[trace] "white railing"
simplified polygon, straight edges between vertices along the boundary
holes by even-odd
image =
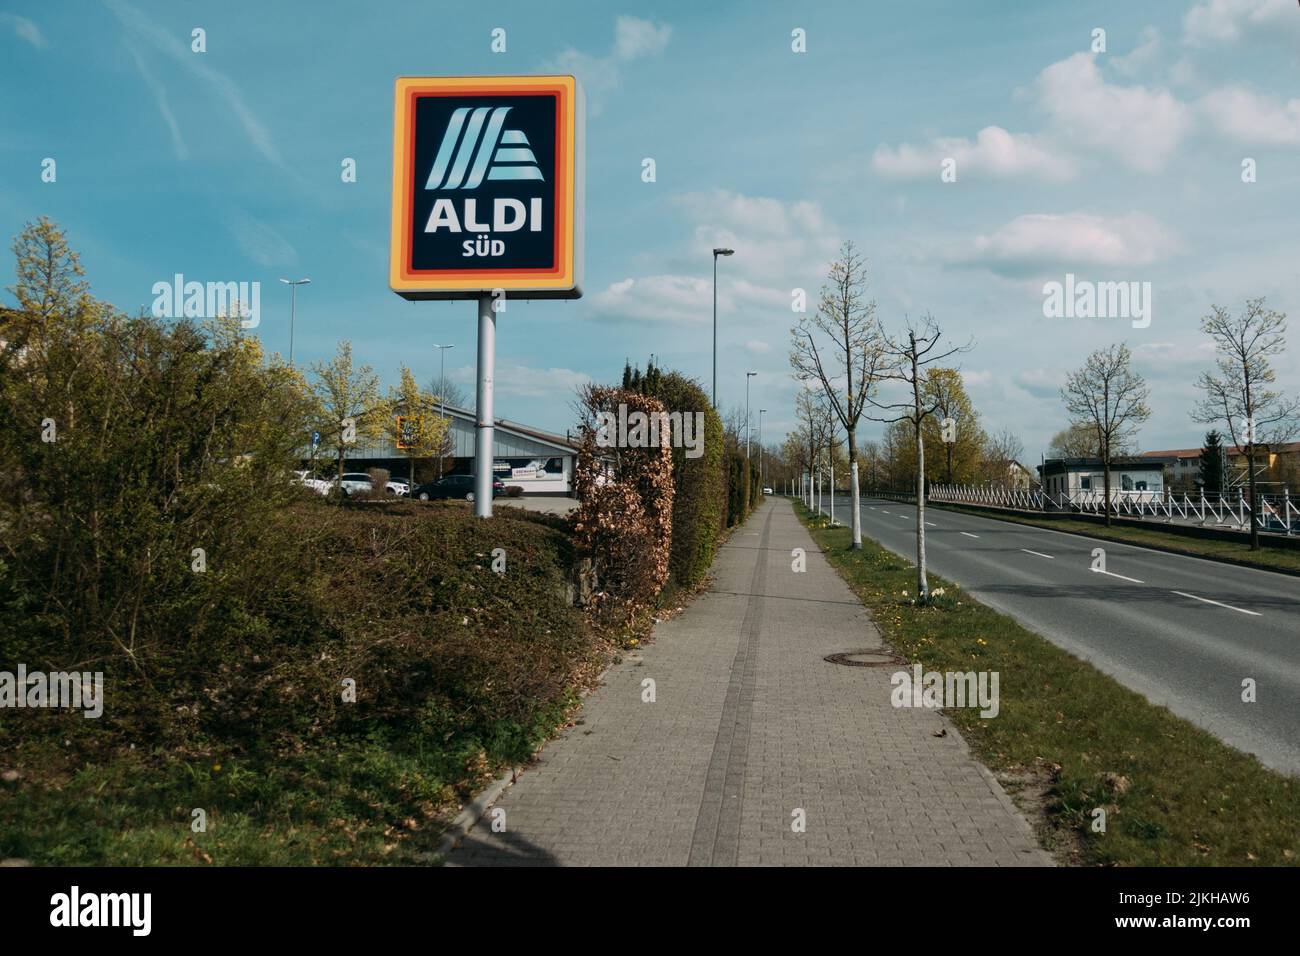
[[[1243,531],[1248,529],[1253,510],[1243,490],[1219,495],[1199,493],[1142,492],[1111,489],[1110,513],[1115,516],[1223,527]],[[1100,515],[1105,513],[1104,492],[1097,490],[1050,495],[1039,490],[990,486],[932,485],[927,496],[931,501],[980,505],[1030,511],[1066,511]],[[1300,531],[1300,507],[1287,490],[1279,495],[1260,495],[1257,523],[1261,531],[1291,535]]]

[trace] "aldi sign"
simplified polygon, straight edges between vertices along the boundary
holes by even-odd
[[[409,299],[467,299],[495,293],[511,298],[577,298],[581,296],[584,110],[581,90],[572,76],[400,78],[396,81],[390,272],[391,289]]]

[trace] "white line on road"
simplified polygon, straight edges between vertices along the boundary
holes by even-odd
[[[925,522],[926,525],[930,527],[938,527],[937,525],[931,522]]]
[[[1133,583],[1144,584],[1145,582],[1129,577],[1112,572],[1106,571],[1099,569],[1093,568],[1092,571],[1096,573],[1101,573],[1110,576],[1116,577]]]
[[[882,513],[890,514],[891,512],[886,509],[881,509]]]
[[[963,531],[959,533],[961,534],[970,537],[978,539],[979,535]]]
[[[1253,616],[1262,616],[1260,613],[1245,609],[1232,606],[1224,603],[1175,590],[1172,593],[1206,603],[1229,609]]]
[[[1043,558],[1050,559],[1054,559],[1054,556],[1035,551],[1028,549],[1019,549],[1026,553],[1032,554]]]

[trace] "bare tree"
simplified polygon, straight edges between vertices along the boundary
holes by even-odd
[[[1010,463],[1019,463],[1024,454],[1024,444],[1011,428],[1005,426],[997,432],[985,436],[983,450],[984,465],[983,470],[988,480],[1006,481],[1010,473]]]
[[[865,259],[856,253],[854,244],[847,240],[841,247],[839,259],[832,263],[816,314],[802,318],[792,330],[791,362],[798,380],[819,382],[831,410],[847,434],[852,492],[852,547],[861,549],[861,518],[859,498],[857,427],[885,362],[883,335],[876,320],[876,303],[865,298],[867,279]]]
[[[938,406],[933,397],[927,397],[925,378],[927,367],[970,349],[973,343],[938,351],[942,331],[928,312],[919,328],[908,320],[905,338],[884,337],[883,351],[884,363],[877,376],[884,381],[894,381],[905,385],[910,394],[906,399],[895,403],[883,403],[870,396],[869,403],[886,414],[882,417],[871,416],[874,420],[890,422],[906,421],[912,426],[917,458],[916,483],[917,604],[929,603],[929,591],[926,570],[925,529],[924,515],[926,482],[923,431],[925,419],[934,414]]]
[[[823,394],[811,388],[803,387],[796,396],[796,415],[799,422],[798,431],[801,456],[801,466],[805,468],[809,476],[809,504],[811,507],[811,485],[815,468],[821,454],[829,442],[830,430],[830,413],[826,406]]]
[[[1131,369],[1131,352],[1124,343],[1093,351],[1082,368],[1069,374],[1061,391],[1062,399],[1071,417],[1071,424],[1093,429],[1102,462],[1103,476],[1105,524],[1111,525],[1111,462],[1116,450],[1134,439],[1138,426],[1149,418],[1150,410],[1146,402],[1150,392],[1143,378]]]
[[[1252,517],[1250,537],[1252,551],[1259,548],[1259,534],[1256,473],[1256,451],[1290,440],[1296,434],[1296,419],[1300,403],[1269,387],[1276,379],[1269,359],[1285,351],[1286,314],[1265,308],[1263,298],[1247,300],[1241,315],[1234,317],[1220,306],[1212,306],[1212,313],[1202,319],[1201,328],[1216,343],[1218,373],[1204,372],[1197,383],[1205,394],[1192,413],[1193,420],[1203,423],[1224,422],[1235,445],[1245,451]]]

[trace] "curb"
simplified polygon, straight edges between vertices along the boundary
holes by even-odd
[[[506,790],[517,781],[524,768],[512,767],[477,795],[454,819],[435,850],[425,854],[425,861],[432,864],[441,858],[443,865],[447,863],[447,858],[488,812]],[[583,700],[602,685],[615,664],[611,663],[598,675],[591,688],[585,688],[578,694]]]

